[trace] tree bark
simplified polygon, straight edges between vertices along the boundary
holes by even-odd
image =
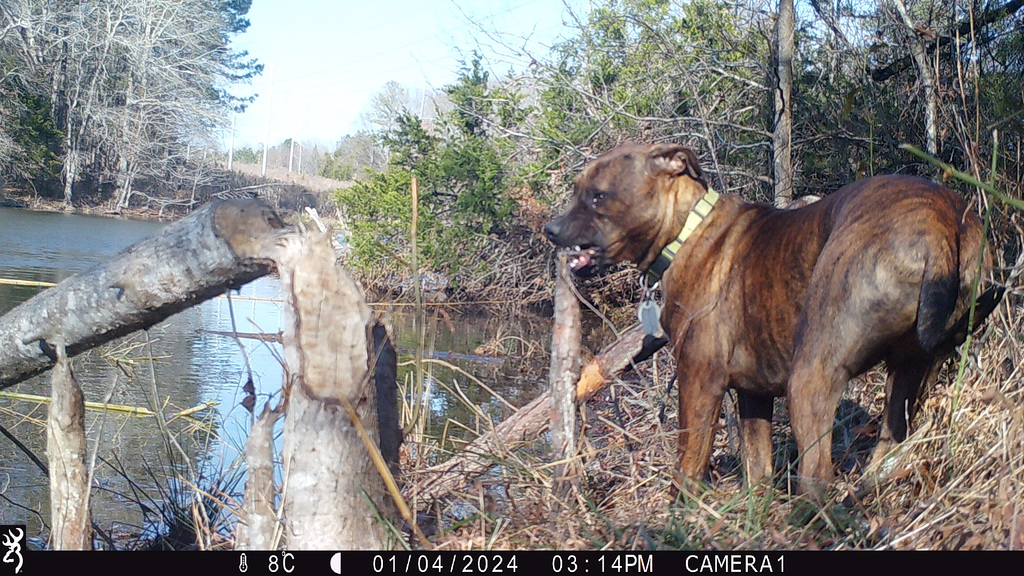
[[[917,34],[913,23],[902,0],[893,0],[894,5],[906,30],[912,56],[919,75],[924,96],[926,140],[926,148],[928,153],[933,156],[937,155],[938,96],[936,86],[935,74],[929,61],[923,41]]]
[[[574,294],[565,255],[561,253],[556,260],[556,279],[554,299],[554,323],[552,335],[550,375],[552,419],[551,424],[552,452],[555,460],[566,462],[555,467],[556,485],[557,479],[568,477],[572,467],[568,464],[576,453],[576,383],[579,377],[580,367],[581,329],[579,304]]]
[[[374,368],[374,385],[377,395],[377,407],[380,451],[393,476],[398,476],[400,459],[399,449],[402,441],[402,432],[399,422],[399,405],[397,383],[397,351],[394,346],[386,328],[378,318],[372,329],[374,355],[372,361]]]
[[[326,236],[310,234],[282,236],[277,246],[270,251],[278,265],[287,302],[283,339],[289,406],[284,430],[283,453],[284,467],[287,472],[283,507],[289,549],[380,549],[385,543],[383,526],[376,517],[385,509],[385,486],[361,437],[366,433],[374,445],[379,445],[376,390],[371,381],[372,343],[371,314],[356,283],[335,263],[335,255]],[[345,405],[354,407],[356,419],[346,413]]]
[[[773,140],[774,197],[776,206],[781,208],[787,206],[793,201],[794,179],[792,160],[792,106],[793,62],[795,49],[794,38],[794,13],[793,0],[780,0],[776,26],[777,56],[776,85],[774,93],[775,121]]]
[[[51,506],[51,544],[54,550],[91,550],[90,490],[87,460],[87,447],[84,423],[85,419],[84,395],[74,376],[63,344],[57,343],[53,351],[57,361],[52,372],[52,400],[48,410],[47,433],[47,445]]]
[[[236,550],[271,550],[276,548],[276,537],[279,518],[274,506],[276,491],[274,480],[273,439],[273,428],[282,412],[266,407],[251,428],[246,444],[245,453],[247,472],[243,503],[244,516],[239,522],[236,532]]]
[[[64,195],[63,202],[65,206],[70,206],[72,202],[74,190],[74,183],[77,176],[78,154],[73,139],[69,134],[66,140],[67,149],[64,158],[62,172],[64,179],[63,193]]]
[[[179,311],[264,275],[270,270],[270,261],[261,255],[260,238],[284,225],[269,207],[256,200],[217,202],[204,207],[155,236],[124,251],[108,262],[98,265],[38,294],[0,318],[0,390],[51,368],[53,361],[44,351],[58,340],[65,342],[69,358],[102,343],[155,324]]]

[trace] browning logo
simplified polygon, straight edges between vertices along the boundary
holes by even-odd
[[[13,574],[20,574],[23,566],[22,544],[25,536],[25,525],[0,525],[0,542],[6,550],[2,558],[3,563],[12,565],[13,570]]]

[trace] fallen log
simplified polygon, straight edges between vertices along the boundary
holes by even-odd
[[[231,289],[235,289],[271,271],[271,261],[259,253],[259,240],[269,232],[283,227],[283,223],[267,205],[255,200],[229,200],[211,203],[152,237],[125,250],[108,261],[72,277],[26,301],[0,318],[0,389],[6,388],[49,369],[53,364],[53,342],[59,340],[64,343],[69,358],[98,345],[158,323],[175,313]]]
[[[493,431],[483,435],[464,447],[461,453],[441,464],[421,472],[418,481],[407,486],[406,492],[415,492],[419,501],[425,504],[463,486],[471,478],[484,472],[494,465],[495,457],[517,443],[534,439],[548,428],[551,420],[552,398],[549,389],[494,427]],[[645,335],[641,327],[638,325],[623,333],[620,337],[584,366],[576,386],[576,402],[584,402],[609,385],[617,377],[638,362],[645,360],[666,343],[665,339],[653,339]]]

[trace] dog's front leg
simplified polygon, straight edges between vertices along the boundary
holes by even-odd
[[[727,383],[724,367],[697,363],[682,357],[678,363],[677,374],[679,399],[678,422],[679,427],[677,449],[679,468],[675,478],[676,487],[685,488],[694,482],[701,483],[704,479],[708,465],[714,437],[714,427],[718,419]]]

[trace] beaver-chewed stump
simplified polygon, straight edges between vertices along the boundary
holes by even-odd
[[[326,236],[317,233],[283,234],[268,252],[278,265],[286,300],[286,319],[282,337],[286,370],[287,415],[284,428],[283,459],[286,472],[283,510],[289,549],[380,549],[385,543],[384,527],[376,518],[388,507],[384,482],[369,453],[380,445],[379,419],[374,372],[377,357],[373,352],[373,318],[359,287],[335,261],[335,254]],[[386,447],[384,451],[398,453],[396,447]]]

